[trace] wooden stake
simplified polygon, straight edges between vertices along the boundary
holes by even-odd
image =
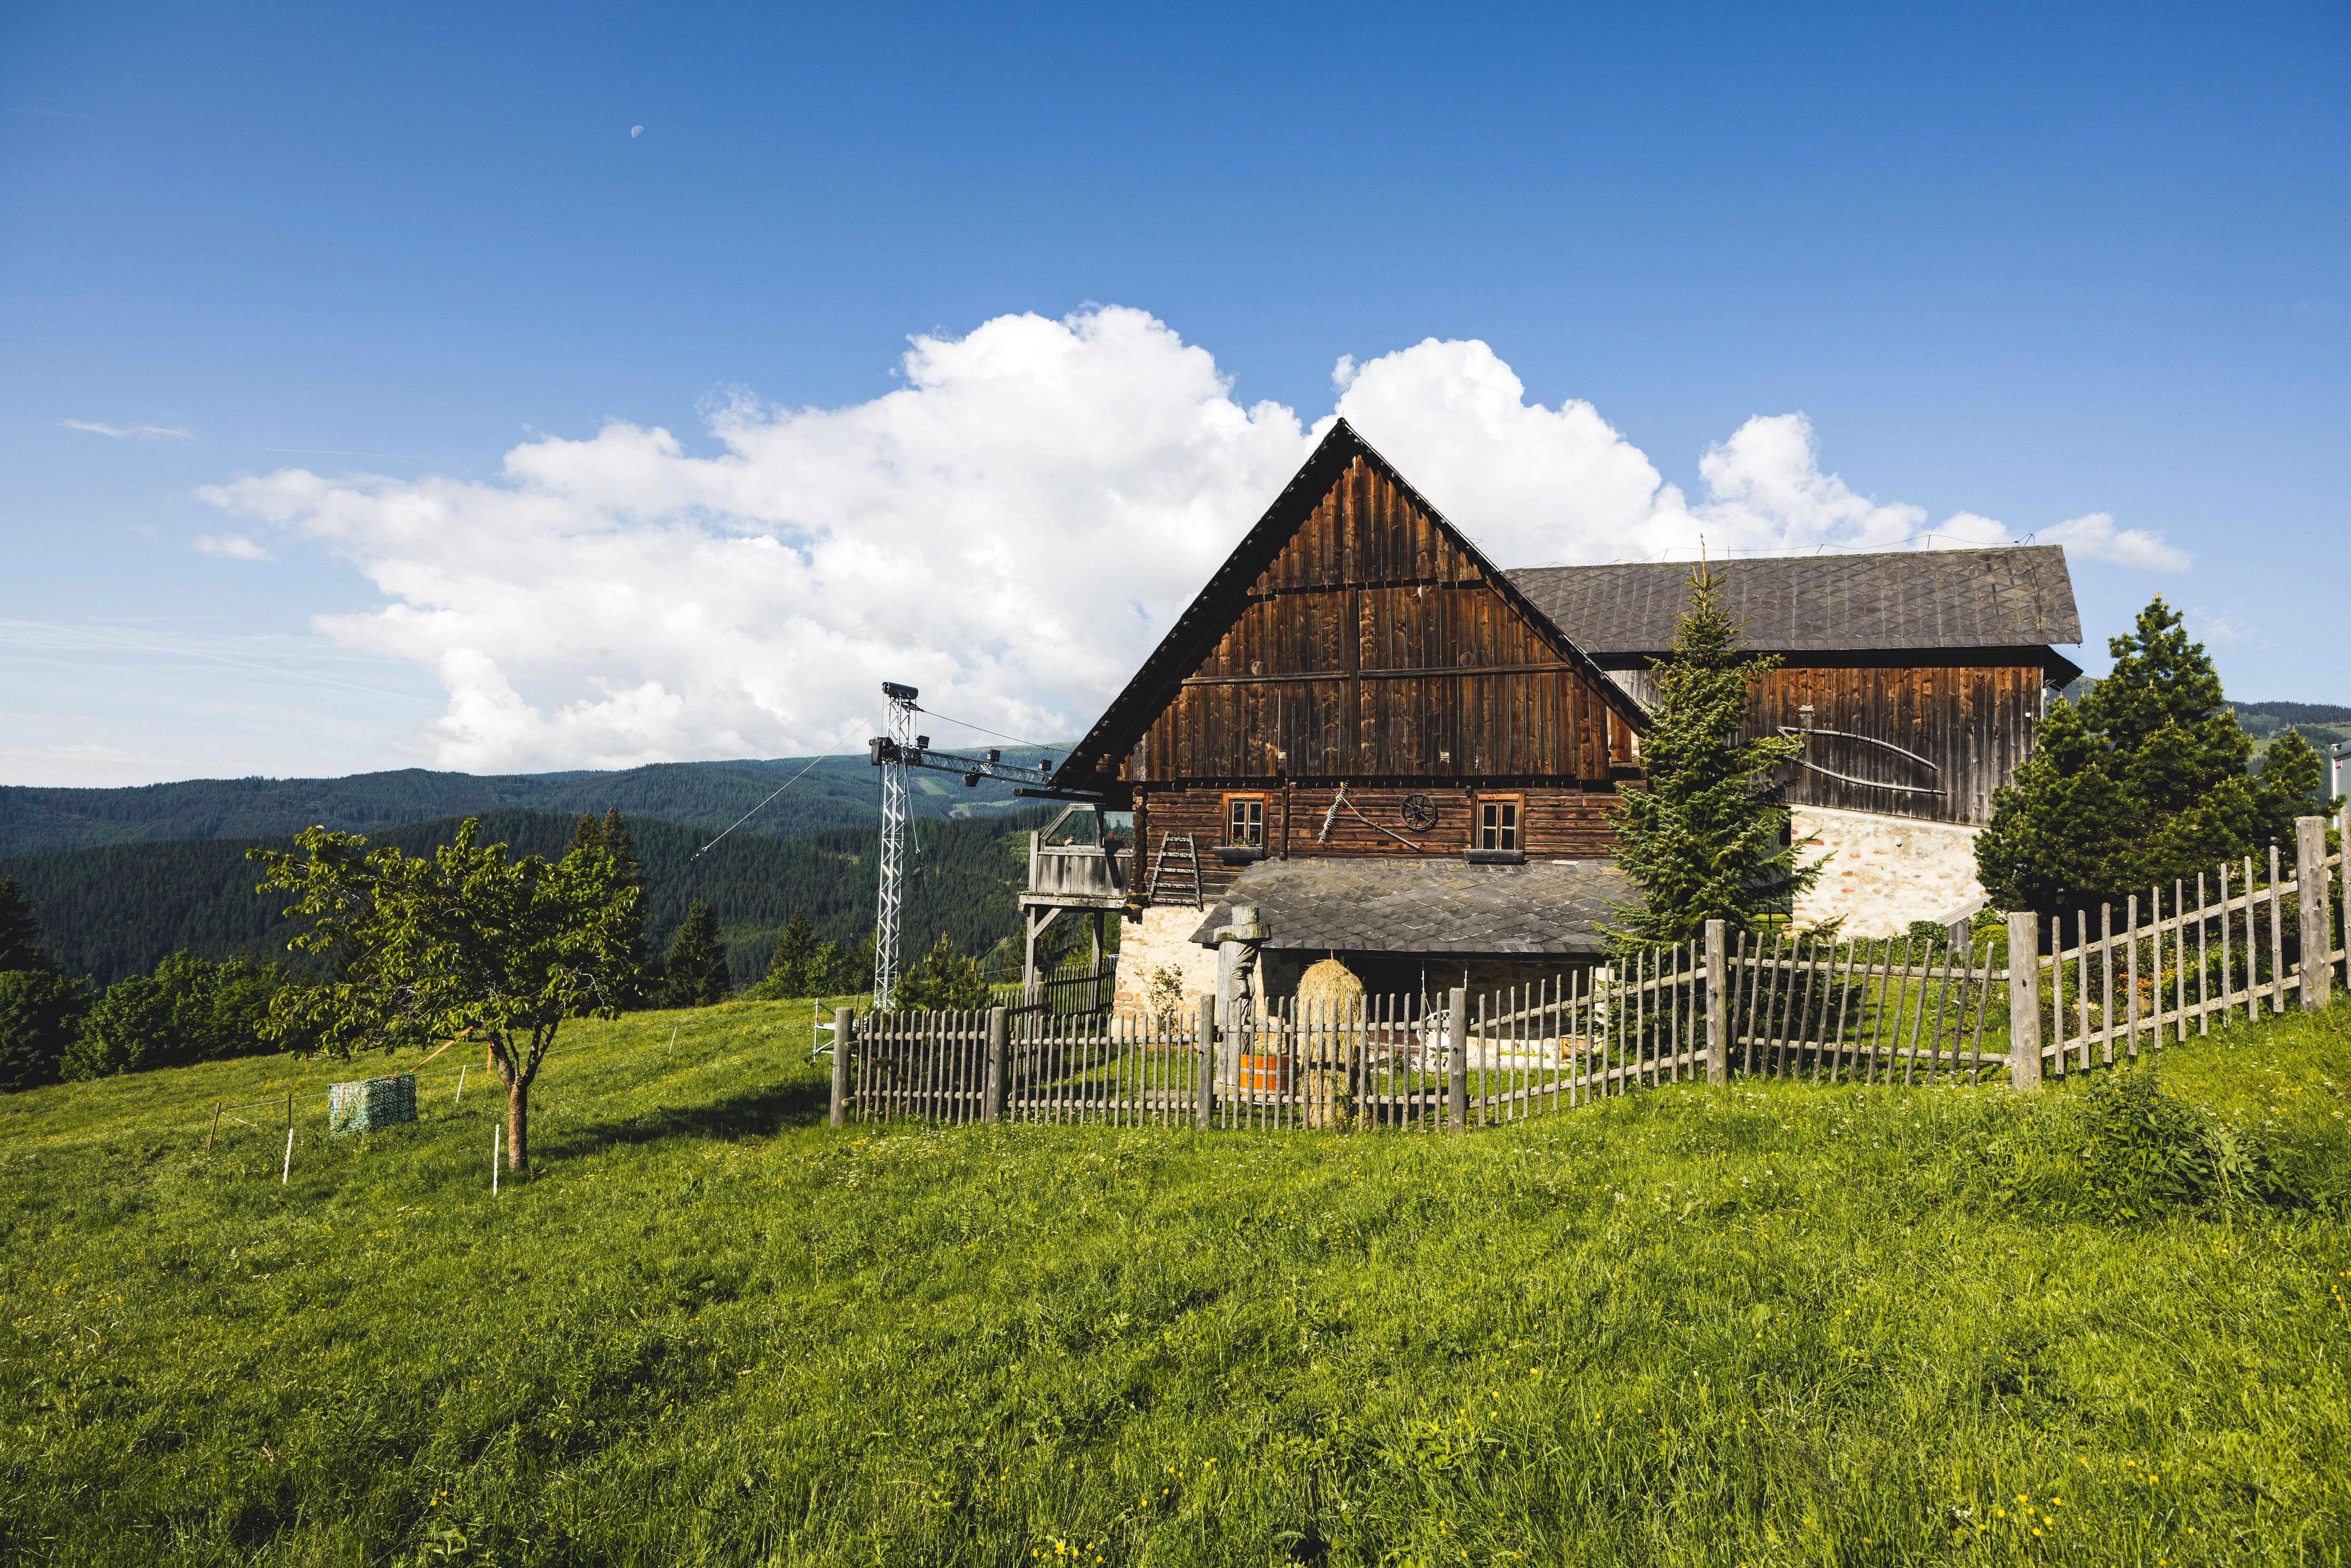
[[[216,1101],[215,1109],[212,1118],[205,1146],[206,1152],[212,1152],[218,1124],[222,1114],[223,1103]]]
[[[2319,817],[2300,817],[2295,821],[2300,956],[2300,1006],[2304,1012],[2323,1009],[2331,999],[2333,973],[2330,955],[2332,926],[2328,882],[2325,866],[2325,820]]]
[[[457,1083],[453,1104],[462,1104],[462,1093],[467,1070],[467,1064],[461,1064],[460,1077]]]
[[[296,1134],[290,1124],[287,1130],[284,1164],[281,1174],[281,1185],[290,1184],[290,1161]]]
[[[493,1180],[493,1195],[497,1197],[499,1190],[499,1157],[502,1125],[494,1119],[493,1131],[493,1145],[491,1166]]]
[[[2009,982],[2011,1026],[2011,1086],[2017,1092],[2037,1091],[2042,1083],[2038,915],[2031,912],[2012,912],[2009,916]]]

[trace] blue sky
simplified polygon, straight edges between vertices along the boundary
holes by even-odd
[[[909,667],[975,718],[1023,734],[1081,729],[1338,402],[1447,509],[1507,558],[1643,559],[1681,538],[1853,545],[1944,527],[2072,538],[2090,664],[2154,591],[2188,608],[2238,697],[2351,702],[2334,605],[2351,563],[2338,468],[2348,413],[2351,12],[2312,5],[2130,10],[1380,9],[431,8],[14,7],[0,23],[0,783],[63,783],[426,765],[520,768],[806,749],[870,728],[872,682]],[[1666,494],[1585,507],[1548,543],[1541,486],[1645,458]],[[1499,452],[1535,477],[1510,495],[1479,488]]]

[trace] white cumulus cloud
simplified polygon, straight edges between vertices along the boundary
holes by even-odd
[[[1343,414],[1493,557],[1507,565],[1640,559],[1696,551],[1701,538],[1717,553],[1816,548],[1885,549],[1997,542],[2011,537],[2003,524],[1959,512],[1926,533],[1927,512],[1912,505],[1874,502],[1821,467],[1813,428],[1802,413],[1752,417],[1698,460],[1706,494],[1692,501],[1586,402],[1570,399],[1555,409],[1527,402],[1521,380],[1483,342],[1429,340],[1361,365],[1343,359],[1334,378]]]
[[[2183,572],[2191,565],[2191,556],[2168,543],[2159,535],[2138,529],[2118,529],[2111,514],[2095,512],[2038,530],[2035,542],[2063,545],[2071,555],[2142,570]]]
[[[198,534],[193,540],[193,547],[200,552],[222,558],[255,561],[266,561],[274,559],[270,551],[256,540],[241,534]]]
[[[386,601],[379,611],[318,621],[337,640],[433,671],[448,697],[429,735],[442,766],[471,769],[624,766],[681,758],[782,754],[856,747],[872,729],[883,678],[920,685],[925,707],[1019,737],[1063,738],[1088,726],[1327,429],[1275,402],[1243,406],[1208,353],[1142,310],[1107,306],[1054,320],[1033,315],[998,317],[961,338],[913,339],[898,391],[843,408],[777,409],[741,396],[715,409],[692,445],[668,430],[615,420],[589,438],[544,437],[514,447],[495,482],[278,471],[206,489],[206,499],[341,555],[371,578]],[[1587,403],[1531,404],[1518,378],[1484,343],[1432,340],[1362,363],[1340,361],[1337,408],[1501,564],[1643,559],[1695,549],[1902,548],[1920,543],[1923,511],[1865,497],[1820,467],[1813,432],[1801,413],[1754,418],[1699,460],[1704,495],[1688,498]],[[1955,540],[2005,538],[2001,525],[1962,512],[1935,530]],[[986,742],[934,721],[940,742]]]

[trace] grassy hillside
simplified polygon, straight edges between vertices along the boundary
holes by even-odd
[[[537,1183],[489,1194],[490,1096],[454,1103],[455,1053],[425,1071],[423,1123],[360,1139],[321,1135],[325,1066],[256,1060],[34,1092],[0,1103],[0,1556],[80,1563],[2342,1563],[2351,1547],[2351,1237],[2340,1214],[2351,1162],[2351,1010],[2175,1051],[2171,1085],[2273,1136],[2334,1207],[2111,1222],[2064,1216],[2083,1127],[2077,1092],[1677,1087],[1467,1139],[1051,1129],[825,1130],[805,1008],[747,1004],[581,1029],[546,1072]],[[284,1132],[266,1108],[203,1152],[209,1107],[293,1089],[300,1113],[291,1183],[279,1185]]]
[[[654,765],[624,771],[482,777],[413,769],[322,779],[207,779],[122,789],[0,788],[0,855],[47,852],[111,843],[181,839],[250,839],[290,834],[315,824],[371,834],[401,824],[500,810],[527,810],[570,816],[616,806],[624,813],[719,830],[737,820],[803,768],[809,758]],[[761,811],[754,825],[772,837],[789,837],[876,821],[877,785],[872,767],[862,756],[827,758]],[[915,814],[940,817],[1008,810],[1019,805],[1008,786],[987,781],[967,790],[951,776],[924,773],[910,781]],[[1029,763],[1041,754],[1031,747],[1007,747],[1008,759]]]
[[[2332,705],[2274,702],[2238,705],[2237,713],[2240,727],[2253,739],[2257,759],[2289,726],[2296,728],[2304,738],[2323,751],[2335,743],[2351,739],[2351,708]]]
[[[150,970],[162,956],[183,947],[210,959],[238,952],[281,957],[287,935],[283,896],[260,896],[245,850],[255,843],[288,844],[285,839],[214,839],[133,843],[0,860],[0,873],[17,876],[43,925],[43,946],[71,975],[91,974],[105,981]],[[737,984],[757,978],[790,910],[806,906],[822,936],[853,947],[875,920],[874,829],[869,825],[831,830],[792,841],[740,830],[696,862],[692,856],[711,835],[700,828],[639,819],[630,827],[646,877],[647,928],[657,953],[663,950],[695,897],[716,909]],[[1014,893],[1025,882],[1027,833],[1046,813],[1033,807],[1009,816],[921,821],[913,826],[906,941],[916,955],[944,930],[967,952],[977,952],[1019,927]],[[517,852],[559,856],[571,838],[575,818],[502,810],[483,816],[483,841],[507,841]],[[372,832],[370,841],[418,853],[454,836],[458,818]]]

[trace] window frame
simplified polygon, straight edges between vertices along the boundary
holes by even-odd
[[[1221,796],[1225,834],[1221,841],[1224,847],[1262,850],[1266,847],[1267,811],[1268,797],[1264,792],[1228,792]],[[1235,808],[1254,806],[1254,837],[1247,839],[1234,836]]]
[[[1479,794],[1475,797],[1475,810],[1472,821],[1472,849],[1481,852],[1523,853],[1525,850],[1524,800],[1521,794]],[[1487,818],[1489,807],[1497,810],[1497,821],[1489,827]],[[1508,822],[1505,826],[1499,819],[1502,808],[1507,808]],[[1508,841],[1501,841],[1506,834]]]

